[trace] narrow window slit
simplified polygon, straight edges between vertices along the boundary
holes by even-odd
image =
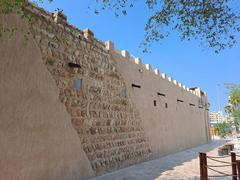
[[[162,93],[159,93],[158,91],[157,95],[161,96],[166,97],[166,95]]]
[[[69,67],[74,68],[81,68],[81,66],[80,65],[75,63],[69,62],[68,65]]]
[[[136,84],[132,84],[132,87],[139,88],[141,88],[141,86]]]
[[[177,99],[177,102],[185,102],[183,100]]]
[[[155,107],[156,105],[157,107],[157,103],[156,100],[153,101]]]

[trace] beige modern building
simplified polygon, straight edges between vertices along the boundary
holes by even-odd
[[[227,115],[224,115],[222,111],[217,111],[219,112],[210,112],[209,114],[209,118],[210,124],[214,126],[215,125],[218,123],[229,122],[233,120]]]
[[[209,127],[208,104],[207,94],[199,88],[189,88],[158,70],[153,70],[150,65],[141,63],[139,58],[133,59],[126,50],[121,51],[116,49],[111,41],[103,42],[95,38],[93,33],[89,30],[80,30],[73,26],[68,24],[65,16],[58,12],[53,15],[38,7],[28,4],[23,10],[31,18],[31,22],[26,22],[16,15],[9,15],[0,17],[0,24],[7,26],[17,26],[19,30],[10,40],[5,34],[0,44],[0,147],[0,171],[1,179],[8,180],[71,180],[85,179],[135,164],[206,143],[210,142]],[[25,44],[24,35],[29,32],[28,40]]]

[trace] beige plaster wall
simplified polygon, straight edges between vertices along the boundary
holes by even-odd
[[[160,75],[156,75],[151,69],[147,70],[144,64],[136,64],[128,55],[122,56],[120,51],[116,50],[112,47],[110,47],[110,52],[112,55],[112,59],[115,61],[117,69],[123,76],[128,90],[128,94],[139,111],[145,127],[145,131],[150,140],[151,148],[153,153],[153,157],[157,157],[175,152],[205,143],[206,143],[210,140],[209,135],[208,112],[207,107],[199,108],[199,102],[201,98],[180,87],[172,82],[168,82],[167,76],[165,80]],[[132,87],[132,84],[140,85],[141,88]],[[166,97],[157,95],[158,92],[166,95]],[[206,97],[203,97],[204,103],[208,103]],[[177,99],[185,101],[183,102],[178,102]],[[157,105],[154,107],[154,99]],[[167,103],[168,108],[165,107],[165,103]],[[190,103],[196,106],[189,106]]]
[[[66,18],[61,14],[53,15],[38,7],[28,4],[25,9],[25,13],[31,17],[32,21],[28,25],[15,17],[1,18],[0,22],[7,24],[11,23],[18,27],[19,31],[11,40],[3,39],[0,45],[0,143],[2,148],[0,152],[0,173],[6,179],[86,179],[90,176],[101,174],[184,149],[208,142],[209,136],[207,97],[195,95],[154,74],[142,65],[138,65],[115,50],[110,48],[109,44],[105,47],[104,43],[95,38],[93,33],[89,30],[80,30],[68,24]],[[20,29],[28,30],[30,35],[26,45],[24,45],[23,34]],[[73,83],[81,79],[81,84],[77,89]],[[199,108],[201,99],[207,107]],[[74,68],[69,66],[69,62],[79,66]],[[139,85],[142,88],[133,88],[132,83]],[[166,97],[158,96],[157,93],[165,93]],[[202,94],[197,89],[195,94]],[[178,98],[185,102],[177,102]],[[195,104],[194,108],[188,103]],[[157,105],[152,104],[155,99]],[[168,108],[164,107],[167,102]]]
[[[0,179],[9,180],[74,180],[87,179],[94,174],[88,159],[83,150],[77,134],[72,126],[70,117],[65,108],[58,98],[58,90],[52,77],[43,64],[40,51],[30,35],[26,45],[23,42],[23,34],[20,29],[26,30],[26,24],[16,16],[0,17],[0,23],[7,25],[16,25],[20,31],[10,40],[4,36],[0,43]]]
[[[126,87],[123,78],[116,68],[104,43],[95,38],[93,33],[89,30],[79,30],[68,24],[64,16],[59,13],[56,18],[50,13],[36,6],[29,5],[25,8],[26,12],[31,18],[30,27],[30,31],[41,51],[43,63],[54,79],[59,91],[59,101],[64,104],[71,118],[72,124],[78,135],[84,151],[86,154],[96,175],[98,175],[134,164],[150,159],[151,153],[149,146],[149,142],[142,125],[142,120],[139,116],[139,114],[131,100],[125,94]],[[76,87],[73,82],[81,81],[80,86]],[[79,67],[70,67],[69,62]]]

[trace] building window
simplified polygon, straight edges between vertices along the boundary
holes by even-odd
[[[185,102],[183,100],[177,99],[177,102]]]
[[[168,108],[168,104],[166,102],[165,104],[165,108]]]
[[[136,84],[132,84],[132,87],[139,88],[141,88],[141,86]]]
[[[81,68],[81,66],[80,65],[75,63],[69,62],[68,65],[70,68]]]
[[[153,102],[154,106],[157,106],[157,103],[155,99]]]
[[[162,93],[159,93],[158,91],[157,95],[160,96],[166,97],[166,95]]]

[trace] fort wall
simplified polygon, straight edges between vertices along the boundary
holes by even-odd
[[[90,29],[80,30],[67,23],[67,19],[60,11],[53,14],[31,4],[27,4],[23,11],[31,18],[28,24],[10,17],[2,17],[1,21],[6,24],[11,22],[30,34],[26,49],[24,49],[22,32],[18,33],[14,40],[6,40],[0,43],[1,67],[1,83],[0,94],[1,98],[0,107],[1,124],[0,129],[0,142],[6,144],[6,148],[0,154],[0,171],[4,169],[4,177],[8,177],[11,171],[20,170],[22,176],[15,175],[16,179],[33,179],[41,174],[45,174],[46,179],[54,179],[64,174],[67,179],[84,179],[138,163],[201,144],[206,143],[210,140],[208,122],[208,103],[206,94],[198,88],[190,89],[157,70],[152,70],[151,66],[142,64],[139,58],[133,59],[127,51],[120,51],[114,48],[114,44],[110,42],[104,43],[94,37],[94,33]],[[17,149],[21,143],[25,146],[20,152],[24,160],[18,158],[18,153]],[[33,170],[29,161],[43,161]],[[14,166],[11,162],[20,163],[18,167]],[[26,111],[20,108],[25,106],[30,108]],[[20,62],[24,68],[19,68]],[[16,106],[16,101],[22,102]],[[15,128],[20,134],[16,135]],[[61,163],[56,163],[58,158]],[[12,131],[6,129],[11,127]],[[40,138],[41,142],[36,144]],[[26,155],[30,150],[31,154]],[[4,164],[7,168],[3,168]]]
[[[1,148],[0,153],[0,179],[3,180],[66,180],[87,179],[95,174],[79,140],[78,134],[74,129],[71,122],[71,118],[64,105],[59,100],[59,91],[52,76],[42,62],[42,54],[34,39],[31,36],[25,45],[23,34],[20,29],[27,34],[27,25],[17,16],[12,15],[7,17],[0,17],[0,23],[7,25],[17,25],[19,31],[10,39],[7,37],[2,37],[0,44],[0,144]]]
[[[114,48],[113,42],[106,42],[106,46],[110,51],[111,56],[115,63],[118,71],[121,73],[127,85],[127,91],[129,96],[140,111],[140,116],[144,119],[143,123],[152,148],[153,156],[157,157],[185,149],[208,142],[210,140],[208,120],[208,106],[209,106],[206,93],[201,91],[200,88],[195,88],[191,89],[180,83],[172,78],[161,72],[157,69],[153,70],[149,64],[143,64],[139,58],[134,58],[125,50],[121,51]]]

